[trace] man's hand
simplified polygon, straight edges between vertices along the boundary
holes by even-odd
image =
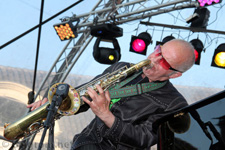
[[[97,115],[110,129],[114,123],[115,117],[111,112],[109,109],[109,105],[111,100],[110,97],[110,95],[108,91],[104,92],[102,88],[98,85],[96,85],[96,87],[98,91],[98,93],[91,88],[88,88],[88,94],[92,100],[93,101],[90,101],[86,98],[83,96],[82,98],[90,107],[95,115]]]
[[[32,111],[36,109],[47,102],[49,100],[46,98],[42,99],[44,100],[40,100],[29,105],[27,105],[27,108],[31,108],[31,112]]]

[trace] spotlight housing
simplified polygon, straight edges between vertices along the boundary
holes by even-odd
[[[102,64],[113,64],[119,61],[121,57],[120,51],[120,47],[116,38],[106,39],[99,37],[98,37],[94,45],[93,56],[96,61]],[[112,42],[112,43],[114,47],[114,48],[103,47],[99,47],[101,41],[108,42]]]
[[[195,50],[194,52],[195,54],[195,64],[200,65],[201,53],[203,51],[204,47],[203,43],[198,39],[194,39],[189,42],[193,45],[193,46]]]
[[[146,32],[143,32],[141,33],[137,36],[133,36],[131,37],[130,48],[130,52],[138,53],[139,54],[146,55],[148,45],[151,43],[152,43],[152,38],[150,34]]]
[[[119,27],[114,24],[103,24],[99,25],[93,26],[90,27],[91,31],[91,35],[97,37],[110,38],[114,38],[123,36],[123,29]]]
[[[170,36],[166,36],[162,41],[163,42],[158,41],[156,42],[156,46],[159,45],[163,45],[167,42],[176,38],[171,35]]]
[[[213,56],[211,66],[225,69],[225,42],[224,44],[220,44],[216,49]]]
[[[190,27],[205,28],[207,27],[210,15],[210,11],[206,8],[197,8],[196,10],[195,8],[194,14],[195,14],[197,18],[192,21],[191,20],[191,24]]]

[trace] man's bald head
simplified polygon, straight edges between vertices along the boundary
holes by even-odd
[[[175,68],[180,71],[184,72],[188,70],[188,69],[192,67],[195,61],[195,57],[193,45],[192,47],[191,43],[187,42],[183,40],[178,39],[174,39],[174,40],[169,41],[162,46],[162,52],[164,57],[173,68]]]

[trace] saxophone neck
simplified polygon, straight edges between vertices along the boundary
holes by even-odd
[[[150,60],[146,59],[147,60],[144,60],[136,64],[131,66],[131,67],[121,73],[127,76],[131,75],[137,72],[144,67],[149,66],[151,66],[152,65]]]
[[[117,83],[120,82],[125,79],[129,76],[137,72],[143,67],[147,66],[151,66],[151,61],[147,59],[136,64],[131,66],[132,67],[127,68],[127,66],[121,68],[115,71],[110,74],[104,75],[104,76],[97,79],[81,87],[77,90],[79,92],[80,96],[88,96],[87,91],[87,87],[91,87],[92,88],[96,91],[97,91],[96,85],[98,84],[103,88],[101,89],[106,90]]]

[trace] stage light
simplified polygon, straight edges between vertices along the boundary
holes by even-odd
[[[195,64],[200,65],[201,53],[203,51],[204,47],[203,43],[198,39],[194,39],[189,42],[193,45],[193,46],[195,50],[194,52],[195,54]]]
[[[175,39],[175,36],[174,38],[171,34],[170,36],[166,36],[160,43],[160,41],[156,41],[156,47],[158,45],[162,45],[171,40]]]
[[[175,36],[174,38],[171,34],[171,36],[168,36],[163,39],[162,42],[164,44],[169,41],[175,39]]]
[[[110,24],[106,23],[108,24],[103,24],[92,26],[90,27],[91,33],[91,35],[97,37],[96,41],[94,45],[93,56],[96,61],[102,64],[113,64],[119,61],[121,57],[120,51],[120,47],[118,42],[116,38],[119,37],[123,36],[123,29],[114,24]],[[100,42],[105,42],[112,43],[113,47],[114,48],[104,47],[98,47],[100,46]]]
[[[120,47],[116,38],[114,38],[108,39],[110,38],[105,39],[101,37],[98,37],[94,45],[93,56],[96,61],[102,64],[113,64],[119,61],[121,57],[120,51]],[[99,47],[101,41],[108,42],[112,43],[114,47],[114,48],[103,47]]]
[[[151,43],[152,43],[152,38],[150,34],[146,32],[143,32],[141,33],[137,36],[133,36],[131,37],[130,48],[130,52],[138,53],[139,54],[146,55],[148,45]]]
[[[191,21],[189,22],[191,22],[191,26],[190,27],[205,28],[207,27],[210,14],[210,11],[206,8],[199,8],[195,9],[193,16],[194,14],[195,18]]]
[[[123,36],[123,29],[119,27],[114,24],[100,24],[102,25],[98,25],[92,26],[90,27],[91,31],[91,35],[97,37],[110,38],[114,38]]]
[[[53,25],[54,28],[61,41],[68,40],[72,38],[76,38],[77,36],[76,27],[79,21],[77,20],[75,21],[78,21],[75,27],[73,24],[73,20],[68,20],[70,21],[64,21],[61,23],[60,23]]]
[[[216,4],[221,2],[223,0],[198,0],[199,5],[202,7],[209,5],[211,5]]]
[[[225,69],[225,44],[222,44],[218,46],[215,51],[213,56],[211,66],[217,67]]]

